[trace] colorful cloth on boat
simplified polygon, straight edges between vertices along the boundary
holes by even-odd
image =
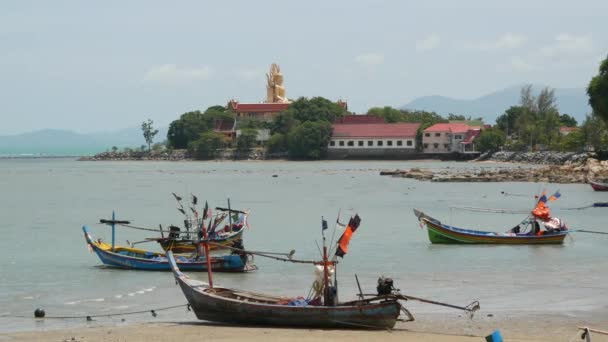
[[[356,231],[359,226],[361,221],[361,220],[357,213],[355,216],[351,218],[344,232],[338,241],[338,247],[335,253],[336,256],[343,257],[348,251],[348,246],[353,233]]]

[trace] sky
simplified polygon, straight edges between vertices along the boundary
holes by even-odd
[[[149,118],[158,126],[165,126],[185,112],[225,104],[232,98],[242,102],[261,102],[265,96],[265,74],[273,62],[279,63],[284,75],[286,93],[289,98],[321,96],[334,100],[346,100],[352,112],[363,113],[372,106],[401,106],[419,96],[440,95],[463,99],[474,98],[511,86],[524,83],[544,84],[557,88],[584,88],[608,53],[608,1],[519,0],[401,1],[263,1],[51,1],[5,0],[0,3],[0,136],[44,129],[65,129],[82,133],[101,132],[136,126]]]

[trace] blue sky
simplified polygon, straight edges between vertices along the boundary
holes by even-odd
[[[160,1],[0,1],[0,134],[13,134],[45,128],[68,129],[85,133],[137,126],[148,117],[160,125],[166,125],[186,111],[226,103],[232,98],[245,102],[260,102],[265,96],[265,72],[273,61],[282,67],[288,97],[315,96],[347,100],[352,111],[364,112],[371,106],[387,105],[400,106],[419,96],[439,94],[458,98],[474,98],[499,89],[526,82],[546,84],[561,88],[584,87],[596,72],[600,61],[608,52],[608,1],[465,1]]]

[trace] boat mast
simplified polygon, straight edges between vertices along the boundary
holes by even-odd
[[[326,241],[324,233],[324,229],[322,229],[323,247],[323,275],[324,273],[323,282],[324,305],[327,306],[331,305],[330,304],[329,295],[329,286],[328,279],[329,275],[328,266],[328,259]],[[324,220],[322,216],[322,218],[322,223]]]
[[[201,220],[201,230],[203,234],[203,239],[202,244],[203,244],[206,261],[209,285],[210,288],[213,288],[212,272],[211,263],[211,258],[209,254],[209,241],[207,232],[207,228],[205,227],[204,220]],[[198,222],[198,217],[197,220]]]

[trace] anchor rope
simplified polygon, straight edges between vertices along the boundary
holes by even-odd
[[[119,313],[101,314],[92,315],[70,316],[49,316],[41,317],[39,318],[52,319],[75,319],[84,318],[90,321],[92,318],[107,317],[121,316],[146,313],[151,313],[156,318],[156,311],[161,311],[173,309],[181,307],[187,307],[187,310],[190,311],[190,304],[182,304],[173,306],[159,308],[144,310],[128,312]],[[13,315],[10,314],[6,315],[1,315],[0,318],[38,318],[27,315]]]

